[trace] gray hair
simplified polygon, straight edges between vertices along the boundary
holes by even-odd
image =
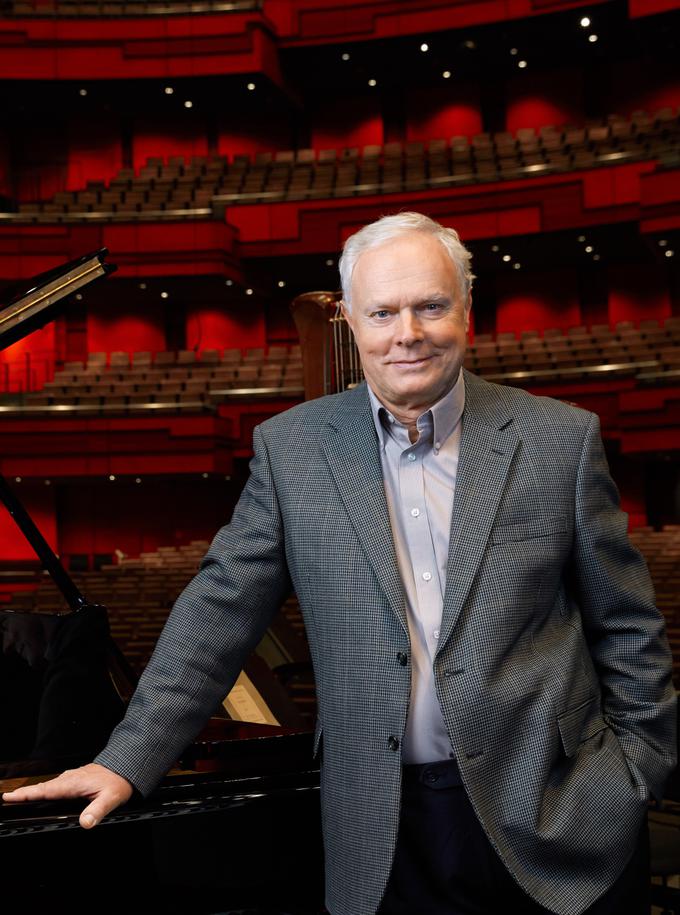
[[[432,235],[439,241],[453,262],[460,280],[462,293],[466,302],[475,277],[470,268],[472,256],[462,243],[457,232],[451,228],[447,228],[424,214],[413,212],[402,212],[397,214],[382,217],[359,230],[346,240],[339,261],[339,269],[344,303],[347,308],[351,310],[351,281],[356,262],[362,253],[408,233],[416,231]]]

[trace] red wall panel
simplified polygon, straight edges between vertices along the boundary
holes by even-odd
[[[50,322],[44,327],[33,332],[28,336],[0,352],[0,391],[20,391],[41,389],[45,382],[53,377],[56,354],[56,341],[55,322]]]
[[[536,129],[548,125],[558,126],[569,123],[580,124],[583,120],[583,74],[577,70],[551,72],[550,75],[523,73],[508,81],[506,89],[506,129],[514,133],[517,129],[532,127]]]
[[[77,190],[85,187],[88,181],[97,181],[108,180],[114,176],[122,166],[122,148],[119,125],[114,121],[109,120],[99,123],[89,116],[84,119],[75,116],[71,121],[68,130],[68,157],[66,165],[65,182],[65,190]]]
[[[313,147],[317,149],[352,147],[376,144],[381,145],[384,141],[384,127],[380,109],[379,96],[367,90],[366,96],[344,99],[316,111],[312,118],[311,136]]]
[[[87,314],[87,334],[88,348],[89,352],[138,351],[163,351],[166,347],[163,316],[164,305],[151,302],[141,307],[127,307],[122,303],[116,306],[101,304]]]
[[[55,485],[47,486],[44,482],[28,484],[24,482],[20,484],[12,483],[18,496],[52,549],[57,550],[57,529],[55,511]],[[37,556],[3,505],[0,505],[0,557],[5,561],[34,560]]]
[[[264,310],[256,305],[226,305],[221,308],[215,305],[205,306],[196,304],[187,306],[186,333],[186,344],[188,349],[219,349],[261,347],[266,345]]]
[[[136,169],[144,166],[148,157],[160,157],[167,161],[169,156],[183,156],[187,159],[194,155],[208,155],[208,144],[206,127],[200,116],[192,114],[189,110],[181,109],[176,118],[170,120],[148,117],[135,125],[132,144],[133,154],[133,164]]]
[[[642,319],[663,319],[671,314],[670,294],[663,273],[654,265],[643,265],[632,264],[612,266],[608,271],[609,281],[608,307],[610,324],[614,324],[618,321],[633,321],[638,322]]]
[[[223,117],[218,127],[218,152],[223,155],[248,154],[252,155],[258,152],[267,152],[290,149],[295,145],[290,120],[275,112],[268,112],[266,117],[249,117],[241,113],[237,116]]]
[[[449,138],[455,135],[464,135],[470,137],[482,131],[482,119],[478,87],[453,84],[434,90],[412,90],[408,92],[406,101],[407,121],[407,141],[426,141],[433,138]]]
[[[497,287],[497,302],[496,329],[498,333],[507,332],[519,333],[525,330],[543,330],[556,327],[566,328],[580,323],[581,319],[576,275],[569,271],[555,271],[548,273],[525,274],[522,269],[498,278]]]

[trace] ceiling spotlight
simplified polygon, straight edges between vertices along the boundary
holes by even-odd
[[[666,249],[665,253],[664,251],[666,257],[670,257],[669,258],[674,256],[674,251],[671,249]]]
[[[514,47],[510,49],[510,53],[512,56],[516,56],[518,53],[518,49]]]
[[[136,477],[135,479],[135,483],[138,484],[140,484],[142,482],[140,477]]]
[[[190,100],[186,100],[184,103],[184,107],[188,109],[192,108],[193,106],[193,102]]]
[[[447,70],[445,70],[444,72],[443,70],[442,76],[444,79],[448,79],[452,76],[451,71]]]
[[[164,89],[164,93],[167,95],[171,95],[174,94],[174,88],[170,86],[166,86]]]
[[[162,299],[166,299],[169,297],[169,293],[165,291],[161,291],[160,295]]]
[[[44,480],[44,485],[49,486],[51,485],[51,480],[47,479]]]
[[[328,258],[325,262],[326,266],[332,267],[333,265],[334,267],[334,261],[332,258]]]
[[[372,78],[368,80],[368,84],[370,87],[374,87],[378,84],[377,83],[376,79]]]
[[[143,282],[139,283],[139,289],[142,290],[146,290],[147,288],[147,284]]]
[[[284,288],[285,286],[286,285],[284,280],[279,280],[277,285],[278,285],[279,288]]]
[[[497,244],[493,244],[491,249],[493,253],[494,251],[496,254],[499,250],[499,246]]]
[[[525,60],[520,60],[518,63],[518,67],[522,69],[526,68],[528,66],[528,62]]]
[[[580,21],[580,26],[583,28],[587,28],[591,25],[591,21],[589,17],[582,17]]]
[[[233,284],[233,280],[231,279],[226,279],[225,281],[225,285],[228,286],[232,286]]]
[[[592,253],[593,251],[593,246],[589,245],[587,245],[584,250],[585,250],[586,253]]]
[[[207,479],[209,476],[210,475],[206,472],[203,472],[202,474],[202,478]]]
[[[464,47],[469,50],[475,50],[477,46],[475,42],[472,40],[468,40],[464,42]]]
[[[429,49],[429,45],[426,43],[422,43],[420,46],[420,51],[423,52],[427,52]]]
[[[591,34],[587,37],[590,43],[594,43],[598,41],[598,36],[595,34]]]
[[[502,256],[502,260],[505,262],[510,262],[511,260],[511,256],[508,254],[506,254]]]
[[[600,255],[596,253],[596,254],[593,255],[593,260],[595,261],[599,261],[600,259]]]
[[[521,265],[519,262],[515,262],[513,265],[513,269],[517,270],[521,269]]]
[[[247,90],[252,91],[254,91],[256,87],[255,83],[253,82],[248,82],[247,85]]]
[[[661,247],[666,247],[668,243],[667,240],[668,239],[659,239],[658,241],[658,245]]]
[[[115,481],[116,477],[114,476],[116,475],[110,474],[108,478],[111,481]]]
[[[579,235],[577,239],[579,243],[583,243],[586,241],[586,237],[583,235]]]
[[[16,477],[15,478],[15,482],[20,483],[22,481],[22,477],[18,476]]]
[[[77,293],[74,298],[78,301],[80,301],[84,298],[83,297],[81,293]]]
[[[251,295],[253,294],[253,289],[251,288],[246,288],[245,290],[245,294],[250,296]]]
[[[88,92],[87,89],[83,88],[82,87],[79,91],[79,95],[82,97],[83,97],[87,96]]]
[[[350,58],[350,54],[346,52],[345,52],[341,55],[341,59],[344,61],[348,61]]]

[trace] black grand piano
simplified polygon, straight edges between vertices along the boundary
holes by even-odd
[[[318,795],[319,770],[312,757],[312,734],[279,682],[263,662],[254,657],[247,678],[278,724],[255,724],[237,720],[226,711],[212,718],[148,800],[136,796],[92,831],[79,828],[78,817],[84,802],[45,802],[0,806],[0,862],[3,870],[2,911],[9,913],[77,912],[104,913],[247,913],[251,915],[312,915],[323,911],[323,868]],[[110,635],[106,607],[89,602],[60,563],[6,481],[0,478],[0,497],[61,594],[62,606],[49,613],[0,610],[0,792],[42,780],[92,760],[120,719],[136,684],[136,676]],[[0,311],[0,349],[7,346],[53,318],[78,288],[115,270],[102,249],[37,278]]]

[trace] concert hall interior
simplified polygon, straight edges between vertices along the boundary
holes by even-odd
[[[1,756],[3,790],[90,760],[103,745],[148,661],[173,602],[194,574],[215,532],[228,521],[247,478],[254,427],[291,406],[362,380],[348,328],[337,313],[339,252],[349,234],[382,215],[416,210],[456,229],[473,256],[474,288],[465,368],[485,379],[576,404],[599,415],[608,460],[635,543],[648,562],[671,645],[676,689],[680,675],[680,0],[142,0],[4,0],[0,5],[0,340],[4,314],[70,263],[92,252],[116,269],[69,292],[24,335],[15,330],[0,352],[0,468],[10,494],[0,508]],[[296,596],[290,595],[219,712],[149,800],[138,798],[90,836],[78,827],[76,802],[0,808],[0,859],[16,878],[16,911],[89,911],[321,915],[323,908],[318,761],[311,753],[317,711],[311,657]],[[650,802],[653,914],[680,913],[680,777],[674,773],[662,802]],[[48,704],[74,702],[74,712],[56,716],[76,742],[44,725],[54,640],[105,664],[107,675],[79,661]],[[19,498],[75,589],[49,575],[34,543],[19,530],[10,498]],[[76,605],[105,606],[110,633],[62,630],[70,594]]]

